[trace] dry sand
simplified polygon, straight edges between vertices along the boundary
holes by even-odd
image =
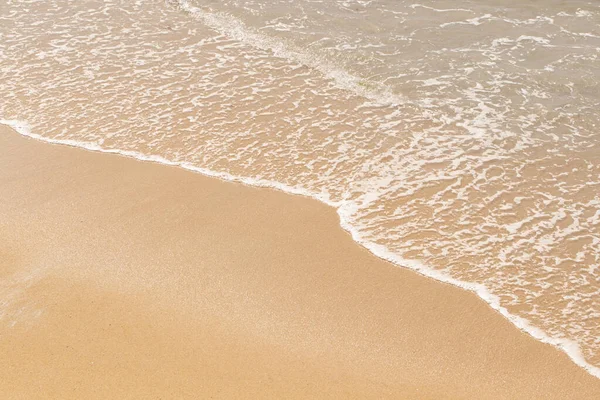
[[[72,399],[333,398],[600,399],[600,382],[572,363],[563,353],[524,334],[472,294],[381,261],[360,247],[340,228],[335,211],[315,201],[272,190],[253,188],[208,178],[181,169],[34,141],[1,127],[0,136],[0,399]]]

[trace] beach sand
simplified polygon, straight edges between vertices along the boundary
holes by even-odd
[[[255,398],[576,399],[600,399],[600,382],[573,363],[565,354],[524,334],[472,293],[432,280],[380,260],[354,242],[340,226],[335,211],[317,201],[276,191],[220,181],[177,168],[26,139],[2,126],[0,136],[0,399],[146,399]]]

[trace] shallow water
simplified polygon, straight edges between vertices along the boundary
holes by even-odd
[[[0,6],[0,119],[43,139],[178,164],[201,172],[315,197],[337,208],[343,225],[356,240],[380,256],[433,277],[473,290],[524,330],[558,346],[594,375],[600,376],[600,76],[600,4],[590,1],[456,1],[443,7],[438,2],[277,0],[231,1],[17,1],[5,0]]]

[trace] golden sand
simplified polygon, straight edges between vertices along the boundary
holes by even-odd
[[[356,244],[339,226],[336,212],[316,201],[271,190],[253,188],[209,178],[180,169],[26,139],[0,127],[0,399],[67,399],[329,398],[600,399],[600,381],[572,363],[563,353],[522,333],[473,294],[431,280],[378,259]]]

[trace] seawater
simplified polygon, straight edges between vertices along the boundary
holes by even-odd
[[[558,347],[589,372],[600,378],[600,4],[594,1],[520,1],[498,0],[471,1],[315,0],[149,0],[145,1],[5,0],[0,5],[0,119],[24,134],[45,140],[180,166],[209,175],[314,197],[336,208],[341,222],[355,240],[379,256],[432,277],[474,291],[508,319],[535,337]]]

